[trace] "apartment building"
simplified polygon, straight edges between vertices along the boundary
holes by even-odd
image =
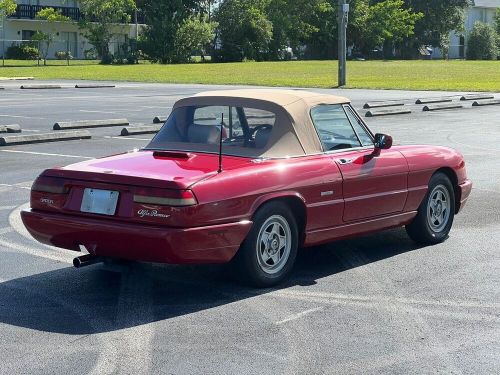
[[[467,38],[467,34],[473,29],[475,23],[478,21],[491,24],[495,23],[494,17],[498,8],[500,8],[500,0],[474,0],[474,5],[467,9],[465,17],[465,33],[460,33],[452,32],[450,35],[450,45],[449,58],[454,59],[461,59],[465,58]],[[438,48],[433,54],[433,58],[439,58],[442,56]]]
[[[77,0],[17,0],[17,8],[15,13],[0,20],[0,57],[12,45],[21,43],[30,40],[37,31],[54,34],[54,41],[51,46],[48,55],[49,58],[54,58],[57,51],[69,51],[74,58],[81,59],[92,57],[92,46],[85,37],[85,32],[79,29],[78,22],[82,16],[79,5]],[[143,22],[139,14],[136,25],[136,16],[131,17],[134,22],[130,24],[116,24],[113,31],[115,36],[110,46],[111,51],[118,49],[120,44],[126,43],[129,38],[135,38]],[[36,16],[39,11],[48,7],[54,8],[72,20],[69,22],[58,22],[51,24],[46,21],[36,19]]]

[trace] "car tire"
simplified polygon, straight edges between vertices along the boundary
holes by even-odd
[[[287,205],[281,202],[269,202],[259,209],[254,216],[252,228],[241,246],[232,263],[232,269],[236,278],[245,283],[253,286],[262,288],[275,286],[281,282],[288,276],[292,269],[296,259],[298,248],[298,229],[295,217]]]
[[[412,222],[406,226],[406,231],[411,239],[420,244],[435,244],[440,243],[446,240],[453,224],[455,212],[455,196],[453,187],[449,178],[444,173],[437,173],[431,177],[429,184],[429,188],[418,210],[417,215]]]

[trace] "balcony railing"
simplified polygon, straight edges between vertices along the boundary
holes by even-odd
[[[78,7],[70,7],[48,6],[17,4],[16,12],[10,15],[9,18],[26,19],[35,19],[38,12],[46,8],[52,8],[59,12],[63,15],[75,21],[79,21],[85,16]],[[139,10],[137,13],[137,21],[141,24],[145,23],[145,18],[143,12]],[[131,18],[131,22],[134,23],[136,18],[132,14]]]
[[[16,12],[9,16],[11,18],[26,19],[35,19],[38,12],[46,8],[53,8],[64,16],[68,17],[74,21],[78,21],[81,19],[82,15],[79,8],[75,7],[41,6],[37,5],[33,5],[17,4]]]

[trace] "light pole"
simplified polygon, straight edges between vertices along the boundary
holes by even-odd
[[[338,60],[339,64],[338,75],[338,83],[339,87],[346,85],[346,68],[347,48],[346,35],[348,22],[349,6],[346,2],[346,0],[339,0],[338,21]]]

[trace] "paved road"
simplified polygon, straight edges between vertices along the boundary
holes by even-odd
[[[28,203],[30,184],[43,169],[144,146],[150,137],[118,138],[119,128],[92,130],[92,140],[0,148],[0,374],[139,374],[153,373],[176,374],[295,374],[416,373],[492,374],[500,372],[500,107],[471,108],[426,114],[416,105],[414,114],[368,120],[372,130],[391,133],[399,143],[429,143],[455,147],[464,153],[475,189],[465,211],[457,218],[449,240],[434,247],[416,247],[406,236],[404,230],[394,230],[354,240],[333,243],[303,253],[290,282],[277,289],[253,290],[232,283],[224,266],[165,266],[141,264],[123,266],[113,272],[98,265],[75,271],[70,265],[72,254],[35,243],[22,227],[18,212]],[[175,100],[190,94],[219,87],[119,83],[115,89],[20,91],[18,82],[1,83],[7,89],[0,93],[0,124],[20,123],[27,134],[48,131],[55,121],[126,117],[132,122],[149,123],[155,115],[166,115]],[[434,92],[328,90],[352,98],[357,109],[368,100],[405,99],[408,104],[418,98],[444,95]]]

